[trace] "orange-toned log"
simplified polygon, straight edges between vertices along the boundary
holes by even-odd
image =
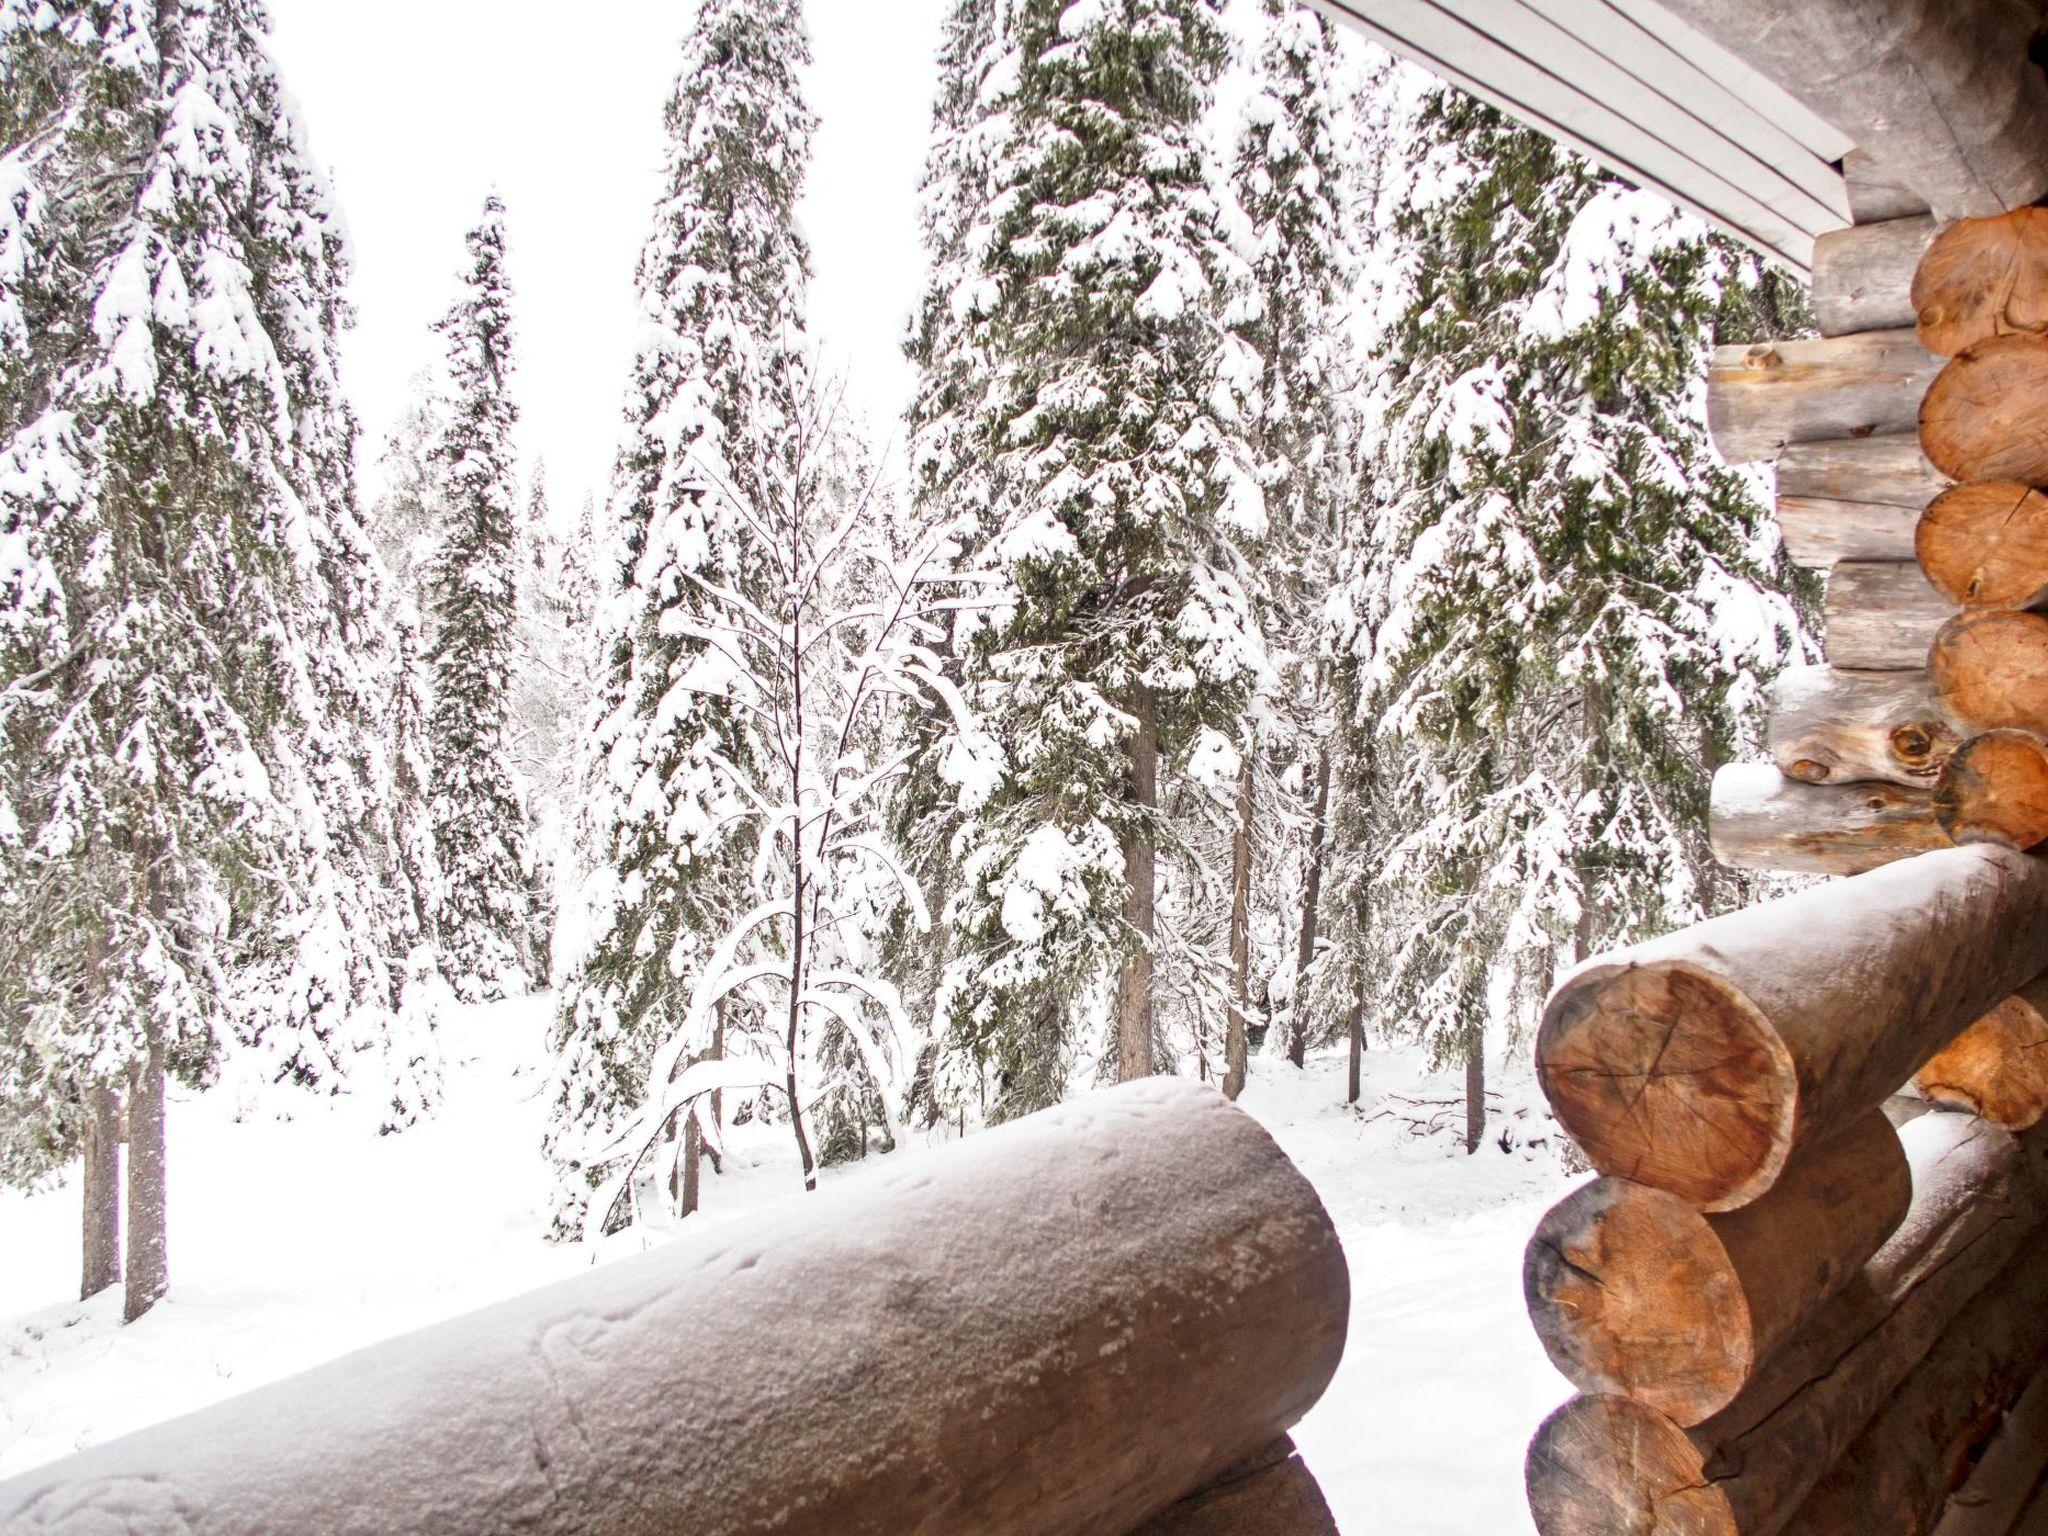
[[[1956,481],[2009,480],[2034,485],[2048,484],[2048,338],[2031,335],[2001,335],[1973,344],[1950,361],[1930,385],[1918,413],[1922,448],[1936,468]]]
[[[1531,1508],[1541,1536],[1777,1536],[1803,1500],[1979,1294],[2018,1256],[2048,1266],[2040,1222],[2048,1199],[2048,1138],[2037,1132],[2021,1138],[1964,1115],[1930,1114],[1903,1128],[1915,1189],[1908,1219],[1858,1276],[1779,1349],[1728,1407],[1690,1430],[1636,1399],[1608,1394],[1576,1397],[1548,1419],[1532,1441],[1524,1467]]]
[[[1670,1194],[1624,1180],[1600,1178],[1580,1188],[1545,1215],[1525,1255],[1524,1290],[1533,1324],[1555,1366],[1584,1393],[1619,1393],[1655,1407],[1684,1427],[1698,1424],[1727,1406],[1773,1352],[1856,1275],[1906,1218],[1913,1191],[1901,1138],[1882,1112],[1874,1109],[1833,1141],[1797,1161],[1769,1193],[1737,1211],[1709,1216]]]
[[[1976,736],[1959,747],[1944,765],[1931,798],[1936,819],[1952,843],[1991,842],[2028,852],[2048,841],[2048,745],[2028,731],[2001,728]]]
[[[1950,357],[1978,342],[1997,335],[2048,333],[2048,210],[2028,206],[1995,217],[1960,220],[1938,235],[1920,258],[1909,294],[1921,343],[1931,352]]]
[[[1981,845],[1936,851],[1707,922],[1585,963],[1556,988],[1536,1042],[1539,1080],[1561,1124],[1600,1172],[1659,1187],[1707,1210],[1738,1209],[1771,1188],[1798,1149],[1820,1145],[1878,1105],[1969,1024],[2048,967],[2048,864],[2006,849]]]
[[[1996,1006],[1922,1067],[1915,1080],[1921,1092],[1934,1102],[1963,1110],[2010,1130],[2026,1130],[2048,1115],[2048,977],[2036,979]]]
[[[1972,732],[2014,727],[2048,737],[2048,615],[2004,610],[1972,610],[1954,616],[1937,630],[1928,655],[1928,669],[1935,701],[1952,722]]]
[[[1984,481],[1957,486],[1941,494],[1923,512],[1915,530],[1915,554],[1930,583],[1953,602],[1966,607],[2037,608],[2048,604],[2048,497],[2023,482]]]
[[[2039,1238],[1973,1299],[1804,1502],[1784,1530],[1790,1536],[1926,1536],[1949,1493],[2048,1355],[2048,1243]]]

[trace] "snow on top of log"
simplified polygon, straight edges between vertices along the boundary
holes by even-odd
[[[1785,776],[1774,763],[1729,763],[1716,771],[1711,787],[1711,798],[1715,807],[1724,814],[1759,813],[1768,811],[1774,802],[1780,799],[1786,786]]]

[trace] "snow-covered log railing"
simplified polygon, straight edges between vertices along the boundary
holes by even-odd
[[[1281,1438],[1329,1384],[1345,1342],[1349,1281],[1336,1234],[1310,1186],[1256,1123],[1208,1088],[1151,1078],[1031,1117],[719,1230],[707,1243],[669,1246],[394,1341],[0,1484],[0,1529],[269,1536],[321,1532],[765,1536],[1195,1536],[1249,1503],[1262,1513],[1226,1528],[1266,1536],[1330,1536],[1328,1511]]]

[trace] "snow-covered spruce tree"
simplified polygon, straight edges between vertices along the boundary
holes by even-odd
[[[763,829],[740,789],[760,768],[756,725],[715,682],[721,655],[702,636],[734,627],[770,575],[753,539],[763,509],[785,505],[794,493],[794,433],[807,365],[803,317],[809,253],[793,219],[815,124],[798,85],[809,56],[799,0],[704,0],[690,31],[666,114],[665,186],[637,273],[644,339],[628,385],[625,437],[611,493],[608,570],[601,572],[599,700],[583,779],[582,838],[595,870],[576,904],[588,939],[566,980],[556,1038],[559,1082],[547,1147],[563,1178],[557,1228],[577,1231],[597,1171],[588,1160],[639,1107],[654,1050],[693,1026],[682,1060],[716,1051],[721,1021],[691,1014],[692,992],[734,910],[744,910]]]
[[[400,856],[388,817],[384,706],[392,647],[380,617],[376,563],[353,511],[352,424],[335,377],[346,256],[327,188],[263,45],[264,13],[249,0],[132,8],[77,0],[0,2],[0,531],[0,848],[10,889],[28,892],[0,961],[7,1004],[0,1099],[47,1105],[2,1161],[12,1175],[85,1151],[86,1290],[116,1279],[114,1123],[124,1097],[128,1131],[126,1315],[139,1316],[167,1288],[165,1100],[167,1075],[202,1082],[230,1046],[266,1074],[334,1089],[359,1051],[387,1051],[401,1121],[433,1090],[427,1043],[398,1040],[408,945],[388,875]]]
[[[1712,767],[1752,741],[1763,681],[1802,648],[1799,614],[1773,519],[1749,482],[1720,463],[1706,441],[1700,386],[1712,325],[1730,290],[1751,279],[1748,260],[1701,225],[1448,89],[1428,102],[1417,122],[1420,195],[1403,219],[1413,290],[1386,354],[1392,411],[1380,452],[1383,496],[1361,610],[1362,712],[1377,724],[1381,825],[1397,830],[1376,897],[1384,957],[1376,1011],[1468,1066],[1468,1147],[1480,1137],[1487,1030],[1514,1037],[1562,959],[1695,919],[1715,901],[1703,826]]]
[[[369,531],[386,568],[393,610],[422,623],[432,616],[425,611],[427,570],[440,538],[440,507],[434,479],[434,450],[444,431],[440,402],[430,373],[423,372],[413,380],[413,395],[397,425],[389,433],[378,459],[384,482],[369,510]]]
[[[1231,1023],[1224,1087],[1233,1097],[1244,1082],[1244,1028],[1255,996],[1278,1000],[1290,1054],[1298,1066],[1309,1032],[1303,973],[1317,954],[1321,890],[1327,853],[1332,707],[1319,618],[1320,601],[1336,577],[1341,528],[1358,489],[1348,395],[1358,374],[1344,318],[1357,268],[1349,234],[1352,126],[1345,68],[1331,22],[1294,0],[1264,0],[1265,29],[1235,145],[1230,184],[1245,226],[1241,242],[1251,277],[1233,327],[1257,360],[1258,373],[1246,403],[1244,432],[1272,526],[1253,592],[1255,612],[1275,658],[1275,685],[1244,721],[1232,810]]]
[[[469,258],[459,299],[436,327],[445,340],[447,397],[431,459],[439,514],[437,543],[428,566],[435,836],[444,889],[440,933],[451,980],[460,996],[473,1001],[521,991],[534,974],[534,912],[526,853],[526,818],[509,751],[510,676],[517,643],[518,563],[513,429],[518,415],[510,391],[513,362],[511,294],[506,272],[504,206],[492,195],[464,241]]]
[[[687,975],[688,1007],[647,1068],[637,1112],[589,1164],[611,1175],[588,1211],[593,1226],[613,1226],[639,1203],[636,1175],[693,1207],[700,1142],[716,1146],[718,1125],[707,1113],[714,1089],[773,1090],[789,1120],[805,1187],[814,1188],[820,1159],[842,1160],[894,1146],[919,1047],[895,986],[882,973],[884,915],[900,905],[928,926],[927,903],[888,842],[889,798],[921,746],[898,725],[907,707],[946,709],[963,737],[975,734],[959,692],[944,675],[939,612],[955,588],[952,539],[943,529],[899,550],[893,509],[875,495],[856,444],[845,441],[831,399],[807,386],[788,429],[794,475],[784,493],[759,504],[733,501],[761,570],[751,599],[728,587],[720,609],[701,618],[680,606],[669,610],[672,629],[704,647],[674,685],[698,698],[722,701],[754,739],[743,768],[732,758],[712,765],[756,837],[752,866],[729,906],[704,912],[722,923],[704,963]],[[727,1024],[718,1058],[704,1060],[701,1048],[722,1011]]]
[[[1004,604],[977,636],[968,676],[1006,766],[959,834],[961,885],[948,905],[952,949],[941,999],[954,1048],[993,1119],[1029,1111],[1060,1097],[1068,1068],[1112,1019],[1114,1074],[1143,1076],[1161,1063],[1152,996],[1162,769],[1188,750],[1206,725],[1236,721],[1259,659],[1233,538],[1263,531],[1258,488],[1235,454],[1217,278],[1228,263],[1198,127],[1225,45],[1212,0],[1024,0],[1014,17],[1018,72],[993,162],[993,227],[977,288],[995,382],[973,438],[988,454],[992,504],[985,562],[1006,588]]]

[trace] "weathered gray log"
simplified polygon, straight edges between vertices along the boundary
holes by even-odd
[[[1769,872],[1854,875],[1949,845],[1951,840],[1939,825],[1930,790],[1885,782],[1814,784],[1789,779],[1773,764],[1733,764],[1717,770],[1710,792],[1709,839],[1715,858],[1729,868]]]
[[[1733,463],[1774,459],[1787,444],[1903,432],[1916,427],[1922,398],[1940,370],[1940,360],[1925,351],[1910,328],[1827,338],[1717,347],[1709,374],[1708,414],[1711,437],[1724,458]]]
[[[1770,1189],[1798,1149],[1821,1144],[1885,1099],[1962,1030],[2048,967],[2048,863],[1993,845],[1930,852],[1590,960],[1565,979],[1549,1001],[1536,1044],[1538,1078],[1561,1124],[1599,1172],[1659,1187],[1708,1210],[1735,1210]]]
[[[1930,1536],[2008,1536],[2036,1483],[2048,1465],[2048,1371],[2043,1371],[2025,1388],[1970,1473],[1966,1482],[1952,1493],[1943,1514]]]
[[[1919,263],[1943,227],[1931,214],[1830,231],[1817,238],[1813,264],[1812,302],[1820,333],[1831,336],[1914,326],[1918,317],[1910,292]]]
[[[1786,550],[1793,563],[1806,569],[1826,571],[1840,562],[1896,562],[1913,560],[1919,511],[1910,507],[1877,503],[1779,496],[1777,514]]]
[[[1772,1191],[1738,1211],[1710,1216],[1669,1194],[1625,1180],[1600,1178],[1583,1185],[1545,1215],[1524,1256],[1524,1292],[1532,1322],[1553,1363],[1582,1392],[1624,1394],[1657,1409],[1682,1426],[1696,1425],[1728,1406],[1774,1351],[1859,1273],[1906,1217],[1912,1197],[1911,1176],[1898,1134],[1881,1110],[1871,1110],[1845,1133],[1795,1161]]]
[[[1828,661],[1837,668],[1885,672],[1920,672],[1927,666],[1931,645],[1943,625],[1955,614],[1956,606],[1934,588],[1918,565],[1910,562],[1847,562],[1835,566],[1829,578],[1824,607]]]
[[[1904,186],[1866,151],[1856,149],[1848,152],[1842,159],[1842,172],[1852,223],[1860,225],[1883,222],[1930,213],[1928,203],[1923,197]]]
[[[2043,1233],[1985,1287],[1957,1317],[1811,1493],[1784,1529],[1792,1536],[1926,1536],[1950,1491],[1968,1470],[1971,1459],[2048,1356],[2048,1233]]]
[[[1922,197],[1935,214],[1948,218],[1986,216],[2032,203],[2048,192],[2048,87],[2028,52],[2040,15],[2024,0],[1799,0],[1666,0],[1666,5],[1749,63],[1882,163],[1887,173]]]
[[[1767,742],[1771,758],[1785,776],[1810,784],[1885,782],[1928,789],[1961,739],[1936,706],[1926,672],[1861,672],[1821,666],[1787,668],[1773,681],[1768,693]]]
[[[283,1536],[287,1533],[648,1533],[912,1536],[1122,1536],[1271,1444],[1319,1397],[1343,1351],[1349,1288],[1338,1240],[1312,1189],[1257,1124],[1210,1089],[1156,1077],[1082,1099],[918,1159],[894,1159],[823,1197],[719,1230],[710,1242],[664,1248],[386,1344],[0,1484],[0,1529]]]
[[[2042,1220],[2048,1206],[2048,1139],[2037,1132],[2021,1138],[1965,1116],[1933,1113],[1901,1130],[1914,1178],[1913,1206],[1906,1222],[1857,1277],[1780,1350],[1727,1408],[1689,1431],[1648,1405],[1615,1394],[1576,1398],[1552,1415],[1532,1440],[1525,1466],[1532,1511],[1542,1536],[1775,1536],[1830,1466],[1843,1454],[1959,1315],[2023,1251],[2038,1264],[2044,1258]]]
[[[1860,438],[1839,438],[1787,445],[1778,459],[1777,486],[1780,497],[1883,503],[1919,511],[1952,483],[1927,460],[1915,432],[1896,432]]]

